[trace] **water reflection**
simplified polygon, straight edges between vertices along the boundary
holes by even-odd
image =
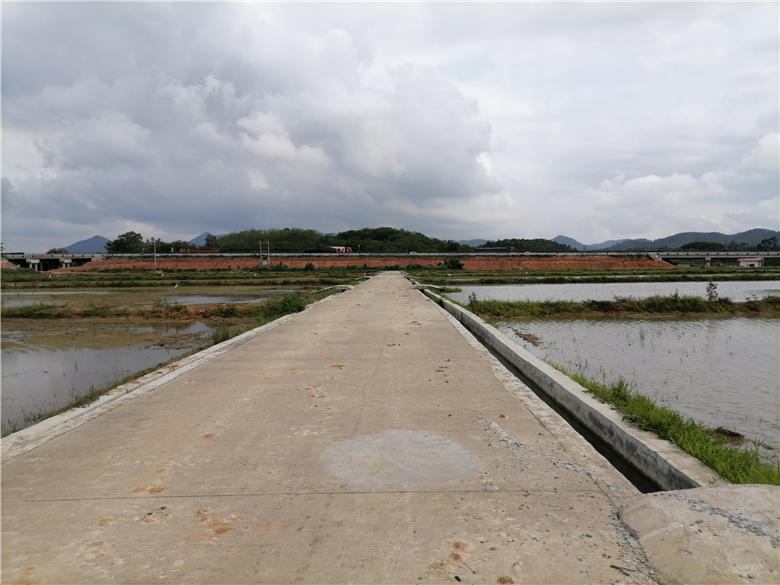
[[[500,329],[540,358],[599,381],[614,381],[621,377],[632,383],[635,390],[696,420],[713,427],[721,426],[735,430],[751,438],[758,438],[775,448],[780,448],[780,377],[778,362],[780,343],[777,319],[746,318],[665,321],[631,320],[582,320],[534,321],[499,325]]]
[[[180,295],[168,295],[161,297],[157,304],[161,303],[165,304],[174,305],[178,304],[183,305],[220,304],[233,304],[256,303],[267,301],[270,297],[246,297],[227,295],[192,295],[182,294]],[[131,306],[138,307],[150,307],[154,304],[140,304]]]
[[[49,297],[55,296],[55,297],[71,295],[103,295],[112,294],[108,291],[48,291],[44,292],[38,291],[3,291],[0,295],[0,302],[3,307],[11,308],[52,301]]]
[[[93,343],[87,343],[82,347],[63,347],[61,339],[57,348],[44,342],[32,343],[25,339],[25,331],[3,328],[2,372],[2,423],[24,426],[26,419],[33,415],[59,409],[92,388],[103,388],[137,372],[142,371],[182,355],[194,349],[208,345],[211,329],[203,323],[187,324],[174,323],[161,326],[135,326],[127,324],[104,325],[101,331],[95,334]],[[150,342],[149,332],[160,341]],[[109,332],[113,338],[110,344],[105,341]],[[64,331],[58,335],[64,337]]]

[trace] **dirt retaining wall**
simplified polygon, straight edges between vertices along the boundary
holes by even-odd
[[[574,256],[544,257],[526,256],[457,256],[466,269],[479,270],[540,269],[581,269],[673,267],[666,262],[652,260],[646,257]],[[257,267],[260,262],[259,257],[227,256],[208,257],[158,257],[156,261],[148,258],[112,258],[88,263],[78,267],[57,269],[52,272],[65,272],[95,270],[130,269],[185,270],[243,269]],[[282,264],[289,267],[300,268],[310,263],[317,267],[377,267],[438,266],[449,257],[408,255],[376,256],[363,255],[296,256],[271,257],[271,266]]]

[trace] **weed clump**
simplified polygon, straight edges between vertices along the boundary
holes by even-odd
[[[214,345],[221,343],[239,334],[244,331],[239,331],[235,328],[232,328],[224,324],[220,324],[212,330],[211,337]]]
[[[269,321],[287,314],[299,312],[305,309],[307,303],[304,298],[297,294],[289,294],[266,302],[259,306],[256,316],[260,316]]]

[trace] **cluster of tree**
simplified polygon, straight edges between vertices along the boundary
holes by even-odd
[[[558,243],[554,241],[540,238],[534,239],[521,239],[512,238],[485,242],[484,247],[488,248],[503,247],[514,247],[518,253],[524,252],[537,253],[566,252],[575,252],[576,250],[570,246]]]
[[[334,247],[349,247],[353,252],[375,253],[379,252],[400,253],[416,252],[420,253],[473,252],[475,248],[450,240],[442,240],[417,232],[389,227],[379,227],[344,231],[336,234],[324,234],[312,229],[291,228],[259,230],[255,229],[245,230],[220,236],[207,235],[202,249],[215,250],[224,253],[259,252],[270,248],[271,252],[305,253],[332,252]],[[129,231],[108,242],[105,247],[109,253],[151,253],[155,251],[160,254],[177,252],[181,249],[198,249],[196,245],[183,241],[168,242],[153,238],[145,239],[139,232]],[[570,246],[543,239],[504,239],[485,243],[485,247],[514,247],[517,252],[563,252],[574,251]]]
[[[115,254],[150,253],[156,252],[161,254],[178,252],[182,249],[186,249],[196,247],[188,242],[181,240],[169,241],[164,241],[158,238],[151,238],[144,240],[142,234],[134,231],[129,231],[106,243],[105,245],[107,252]]]
[[[426,253],[449,252],[464,252],[472,250],[468,246],[464,246],[452,240],[442,240],[427,236],[422,233],[388,227],[379,227],[345,231],[335,236],[344,243],[335,245],[349,245],[354,251],[373,252],[419,252]]]
[[[211,235],[206,237],[205,244],[207,248],[216,249],[223,253],[244,252],[259,252],[261,248],[265,250],[269,243],[272,252],[306,252],[318,247],[324,236],[316,230],[295,228],[285,228],[283,229],[275,229],[259,230],[253,229],[230,233],[219,237]]]
[[[429,237],[421,233],[388,227],[379,227],[350,230],[335,234],[323,234],[315,230],[294,228],[259,230],[246,230],[217,237],[209,235],[206,239],[206,248],[216,248],[221,252],[245,252],[260,251],[261,241],[263,249],[269,244],[272,252],[309,253],[324,252],[332,252],[334,247],[350,247],[353,252],[393,252],[406,253],[414,251],[419,252],[464,252],[472,249],[450,240],[446,241]]]
[[[682,245],[679,249],[685,251],[780,251],[780,247],[778,244],[777,237],[770,237],[762,240],[753,247],[748,244],[743,242],[736,242],[732,241],[728,244],[724,244],[712,242],[702,242],[696,241]]]

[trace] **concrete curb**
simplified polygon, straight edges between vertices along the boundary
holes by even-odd
[[[155,390],[183,374],[293,319],[313,306],[327,301],[333,297],[329,296],[307,306],[302,312],[285,315],[270,322],[176,361],[114,388],[101,395],[94,401],[84,406],[74,407],[62,413],[48,418],[0,439],[0,462],[4,463],[43,444],[56,437],[78,427],[92,419],[127,402]]]
[[[591,432],[606,443],[625,460],[643,473],[664,490],[674,490],[708,486],[725,485],[729,483],[697,459],[689,455],[671,443],[625,422],[620,414],[609,405],[598,400],[582,386],[561,372],[534,356],[495,328],[462,307],[424,288],[422,293],[436,302],[457,319],[473,335],[492,352],[513,367],[558,405]]]

